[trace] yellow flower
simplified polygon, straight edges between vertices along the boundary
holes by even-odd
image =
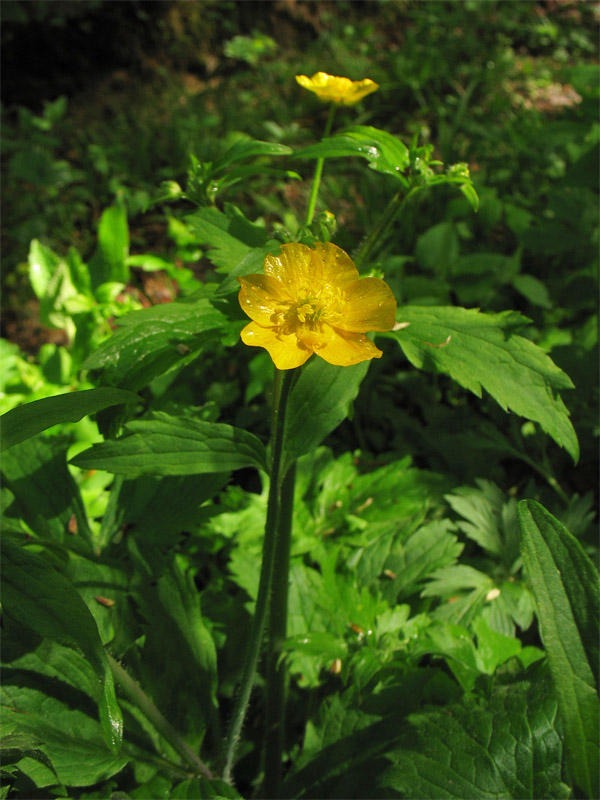
[[[369,94],[377,90],[380,86],[369,78],[361,81],[353,81],[345,77],[332,76],[324,72],[318,72],[310,78],[304,75],[296,75],[296,80],[301,86],[315,93],[320,99],[344,105],[353,105]]]
[[[264,274],[252,274],[238,279],[241,285],[239,300],[242,309],[252,320],[241,332],[242,341],[247,345],[263,347],[268,351],[277,368],[284,370],[300,366],[314,353],[333,365],[349,366],[363,361],[381,357],[382,353],[366,335],[365,331],[388,331],[395,325],[396,302],[392,291],[382,279],[370,277],[361,278],[351,258],[340,248],[330,243],[317,243],[313,248],[297,243],[282,245],[280,256],[267,255],[264,262]]]

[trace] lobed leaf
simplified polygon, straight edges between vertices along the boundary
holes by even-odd
[[[102,382],[135,391],[147,386],[152,380],[188,357],[193,358],[210,342],[216,340],[229,324],[224,314],[214,307],[206,297],[194,302],[176,302],[156,306],[131,313],[119,320],[120,327],[112,337],[101,344],[99,348],[87,358],[82,368],[89,370],[102,370]]]
[[[209,207],[201,208],[184,218],[199,244],[209,245],[211,249],[207,256],[212,263],[226,273],[237,265],[253,248],[264,247],[268,239],[266,231],[263,227],[254,224],[247,220],[240,210],[230,204],[226,204],[225,213],[215,208]]]
[[[570,378],[552,362],[548,355],[531,341],[514,332],[528,321],[515,312],[508,311],[495,314],[483,314],[477,310],[452,307],[430,307],[404,306],[399,313],[402,322],[408,323],[407,327],[397,331],[377,334],[396,340],[414,366],[433,372],[447,373],[462,386],[480,397],[484,388],[503,408],[538,423],[577,462],[579,455],[578,441],[567,410],[556,390],[574,388]]]

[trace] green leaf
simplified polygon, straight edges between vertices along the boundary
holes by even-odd
[[[413,365],[428,371],[447,373],[462,386],[481,398],[483,388],[504,408],[538,423],[546,432],[577,461],[579,454],[577,438],[564,403],[555,391],[574,387],[571,381],[538,346],[514,332],[528,321],[515,312],[508,311],[495,314],[482,314],[478,310],[452,307],[429,307],[405,306],[399,310],[399,319],[410,324],[401,330],[377,335],[396,339]]]
[[[368,369],[369,361],[348,367],[334,366],[319,358],[312,358],[303,369],[292,389],[288,407],[284,448],[288,464],[318,446],[347,416],[352,403],[359,391],[360,384]]]
[[[98,701],[102,730],[105,741],[113,753],[117,754],[121,746],[123,731],[123,721],[116,697],[112,673],[104,652],[96,624],[87,607],[73,586],[40,557],[27,551],[8,537],[2,537],[3,579],[1,589],[4,612],[14,621],[32,630],[40,636],[67,643],[81,650],[90,661],[99,680],[101,696]]]
[[[385,755],[393,764],[375,781],[379,789],[394,790],[395,796],[439,799],[454,798],[462,800],[510,800],[514,798],[569,798],[570,790],[561,780],[561,739],[554,726],[556,703],[542,669],[531,671],[531,679],[496,687],[488,707],[452,706],[444,709],[411,715],[395,748]]]
[[[3,708],[3,726],[37,738],[40,743],[39,748],[51,762],[52,770],[39,760],[23,759],[19,766],[40,789],[49,786],[56,786],[57,780],[64,785],[77,786],[87,786],[108,778],[121,770],[130,759],[124,754],[112,754],[105,745],[98,722],[85,711],[75,708],[42,690],[32,688],[27,671],[6,670],[1,692]]]
[[[135,391],[147,386],[149,382],[185,359],[197,357],[208,342],[216,340],[222,331],[229,327],[226,316],[216,309],[206,297],[194,302],[175,302],[156,306],[131,313],[119,320],[120,327],[114,335],[106,341],[85,361],[83,368],[90,370],[103,370],[102,382]]]
[[[270,239],[265,247],[251,249],[242,259],[227,275],[218,286],[215,294],[218,296],[226,295],[239,290],[240,285],[236,278],[253,273],[261,272],[263,268],[263,264],[266,256],[270,254],[279,255],[281,243]]]
[[[251,466],[267,471],[265,448],[258,438],[249,432],[221,423],[212,423],[191,419],[182,419],[157,411],[151,419],[132,421],[124,425],[125,435],[118,439],[97,444],[76,456],[71,463],[83,469],[100,469],[117,474],[187,475],[224,472]]]
[[[29,276],[34,291],[40,302],[40,316],[43,323],[56,328],[65,328],[71,339],[75,333],[75,327],[73,321],[64,309],[65,302],[79,293],[71,281],[71,272],[67,263],[53,252],[49,247],[42,245],[39,241],[34,239],[31,243],[28,259],[29,263]]]
[[[221,171],[233,163],[252,157],[261,156],[278,156],[289,155],[294,151],[288,146],[280,144],[244,138],[238,141],[231,147],[219,158],[214,161],[213,166],[213,174]]]
[[[66,544],[69,539],[72,546],[77,546],[83,540],[90,549],[92,537],[86,513],[78,487],[68,469],[66,461],[66,444],[63,448],[54,441],[36,437],[19,443],[2,455],[2,473],[5,487],[13,493],[15,500],[4,512],[10,517],[20,517],[38,535]]]
[[[536,599],[541,638],[546,649],[565,731],[565,739],[570,771],[575,782],[590,798],[599,797],[599,730],[598,675],[600,626],[598,613],[600,592],[598,573],[578,542],[560,522],[535,501],[524,500],[517,505],[521,528],[523,561]]]
[[[207,254],[208,259],[223,271],[227,272],[237,266],[254,247],[264,247],[267,241],[267,234],[265,228],[253,224],[243,215],[241,211],[231,204],[226,204],[225,213],[215,208],[208,207],[200,209],[184,218],[199,244],[209,245],[212,249]]]
[[[390,697],[386,698],[384,689],[378,704],[376,698],[360,697],[360,709],[349,705],[348,692],[338,695],[321,705],[318,722],[309,721],[303,748],[284,784],[282,796],[292,798],[431,798],[456,798],[460,800],[511,800],[515,798],[569,798],[569,789],[561,780],[562,740],[555,727],[556,703],[544,666],[514,675],[512,661],[504,669],[505,673],[494,679],[490,701],[476,704],[471,700],[404,716],[427,701],[426,678],[433,669],[419,670],[413,679],[389,688]],[[373,713],[377,708],[379,719]]]
[[[410,162],[408,148],[398,139],[385,131],[369,126],[351,126],[334,136],[323,140],[321,143],[310,146],[296,153],[294,158],[319,158],[353,156],[359,156],[365,158],[369,163],[370,168],[385,174],[391,175],[406,186],[408,181],[401,175],[408,167]]]
[[[13,409],[0,417],[2,432],[0,443],[0,452],[59,423],[66,422],[77,422],[83,417],[110,406],[139,400],[138,396],[130,392],[119,389],[106,387],[69,393],[34,401]]]
[[[526,274],[518,274],[513,279],[512,284],[517,291],[534,305],[547,309],[551,309],[553,304],[546,285],[534,276]]]
[[[129,279],[129,268],[127,264],[127,259],[129,248],[129,235],[126,210],[124,204],[117,204],[105,210],[101,216],[98,229],[98,247],[90,263],[90,268],[95,286],[108,282],[117,282],[125,284]]]

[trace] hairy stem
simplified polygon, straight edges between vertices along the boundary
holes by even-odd
[[[288,592],[290,563],[293,506],[296,468],[295,463],[289,467],[282,481],[280,497],[280,510],[278,522],[272,588],[269,609],[269,638],[266,692],[266,726],[265,745],[264,790],[263,794],[265,798],[276,798],[280,797],[281,777],[281,768],[285,723],[285,709],[287,689],[287,671],[285,662],[281,657],[283,644],[287,635]]]
[[[280,493],[282,481],[282,457],[286,408],[294,372],[293,370],[282,371],[275,369],[270,483],[259,586],[247,653],[239,693],[237,697],[226,743],[223,778],[230,782],[235,753],[250,697],[258,663],[265,624],[269,596],[271,591],[280,503]]]

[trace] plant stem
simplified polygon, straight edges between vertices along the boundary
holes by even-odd
[[[296,466],[294,462],[285,473],[282,483],[280,497],[280,509],[277,530],[272,590],[269,609],[269,642],[267,668],[266,697],[266,721],[264,781],[263,797],[268,798],[278,798],[280,794],[287,686],[287,671],[285,662],[281,657],[283,644],[287,636],[287,619],[292,523]]]
[[[276,369],[274,383],[274,400],[273,407],[271,464],[270,482],[261,567],[258,592],[243,675],[232,718],[226,744],[223,780],[230,781],[235,753],[253,685],[259,657],[265,623],[268,601],[271,590],[280,502],[280,493],[282,482],[282,457],[286,408],[294,372],[294,370],[281,371]]]
[[[322,157],[317,160],[307,213],[306,222],[307,226],[311,224],[313,220],[323,167],[324,161]],[[331,103],[323,137],[323,139],[328,137],[332,128],[336,108],[335,103]]]
[[[353,260],[359,270],[373,249],[380,244],[381,240],[387,229],[402,208],[406,199],[399,190],[391,200],[376,225],[364,241]]]
[[[137,683],[113,657],[107,654],[108,661],[114,676],[117,681],[163,738],[170,743],[179,754],[194,770],[195,774],[201,774],[210,779],[215,778],[209,769],[173,727]]]

